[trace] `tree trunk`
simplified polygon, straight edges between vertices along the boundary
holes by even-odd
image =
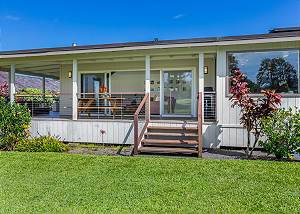
[[[246,157],[249,158],[250,156],[250,152],[251,138],[251,133],[248,129],[247,131],[247,144],[246,153]]]
[[[249,157],[252,157],[252,155],[257,143],[259,140],[260,132],[255,132],[257,133],[259,133],[255,135],[255,140],[252,148],[249,154]]]

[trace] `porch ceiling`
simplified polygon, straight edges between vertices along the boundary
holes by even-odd
[[[61,69],[61,65],[54,62],[46,64],[18,64],[16,67],[16,73],[29,75],[34,76],[43,76],[54,79],[59,79],[60,69]],[[0,70],[9,72],[10,70],[10,66],[6,65],[0,67]]]

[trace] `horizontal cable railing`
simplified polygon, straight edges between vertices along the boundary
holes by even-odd
[[[69,113],[73,111],[71,106],[72,102],[72,98],[71,94],[15,94],[15,102],[21,105],[25,105],[29,109],[32,116],[35,117],[46,117],[53,118],[60,117],[63,115],[69,115]]]
[[[204,92],[204,105],[203,103],[204,111],[204,120],[207,121],[215,121],[216,119],[216,93],[214,92]]]
[[[133,119],[136,110],[143,99],[145,94],[141,92],[115,92],[111,93],[80,93],[78,96],[78,118],[100,119],[104,118],[121,119]]]

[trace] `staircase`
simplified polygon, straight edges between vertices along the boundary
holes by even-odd
[[[177,126],[164,126],[166,125],[161,126],[156,124],[155,125],[149,124],[145,132],[138,151],[140,153],[163,154],[183,154],[196,155],[201,158],[202,146],[199,146],[198,126],[187,126],[183,125]]]
[[[171,121],[150,121],[150,110],[149,105],[150,101],[148,92],[145,96],[138,107],[134,115],[134,146],[132,154],[136,155],[139,153],[165,153],[186,154],[197,155],[198,157],[202,157],[202,94],[200,91],[198,94],[198,101],[197,120],[189,123],[185,121],[169,122]],[[143,108],[145,113],[145,118],[143,127],[139,131],[139,115]],[[148,108],[145,107],[148,102]]]

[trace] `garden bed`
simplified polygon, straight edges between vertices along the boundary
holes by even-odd
[[[130,156],[132,152],[133,146],[112,146],[114,145],[109,146],[105,145],[89,144],[83,144],[69,143],[69,149],[68,153],[73,154],[86,154],[97,155],[120,156]],[[203,154],[203,159],[229,160],[237,159],[241,160],[246,159],[245,151],[241,150],[219,149],[204,149]],[[257,160],[276,160],[275,155],[269,155],[262,151],[254,151],[254,155],[253,155],[252,159]],[[189,155],[170,155],[172,154],[159,155],[143,154],[142,156],[154,157],[158,156],[163,157],[186,158],[196,158],[196,156],[193,157]],[[286,159],[281,159],[284,160]]]

